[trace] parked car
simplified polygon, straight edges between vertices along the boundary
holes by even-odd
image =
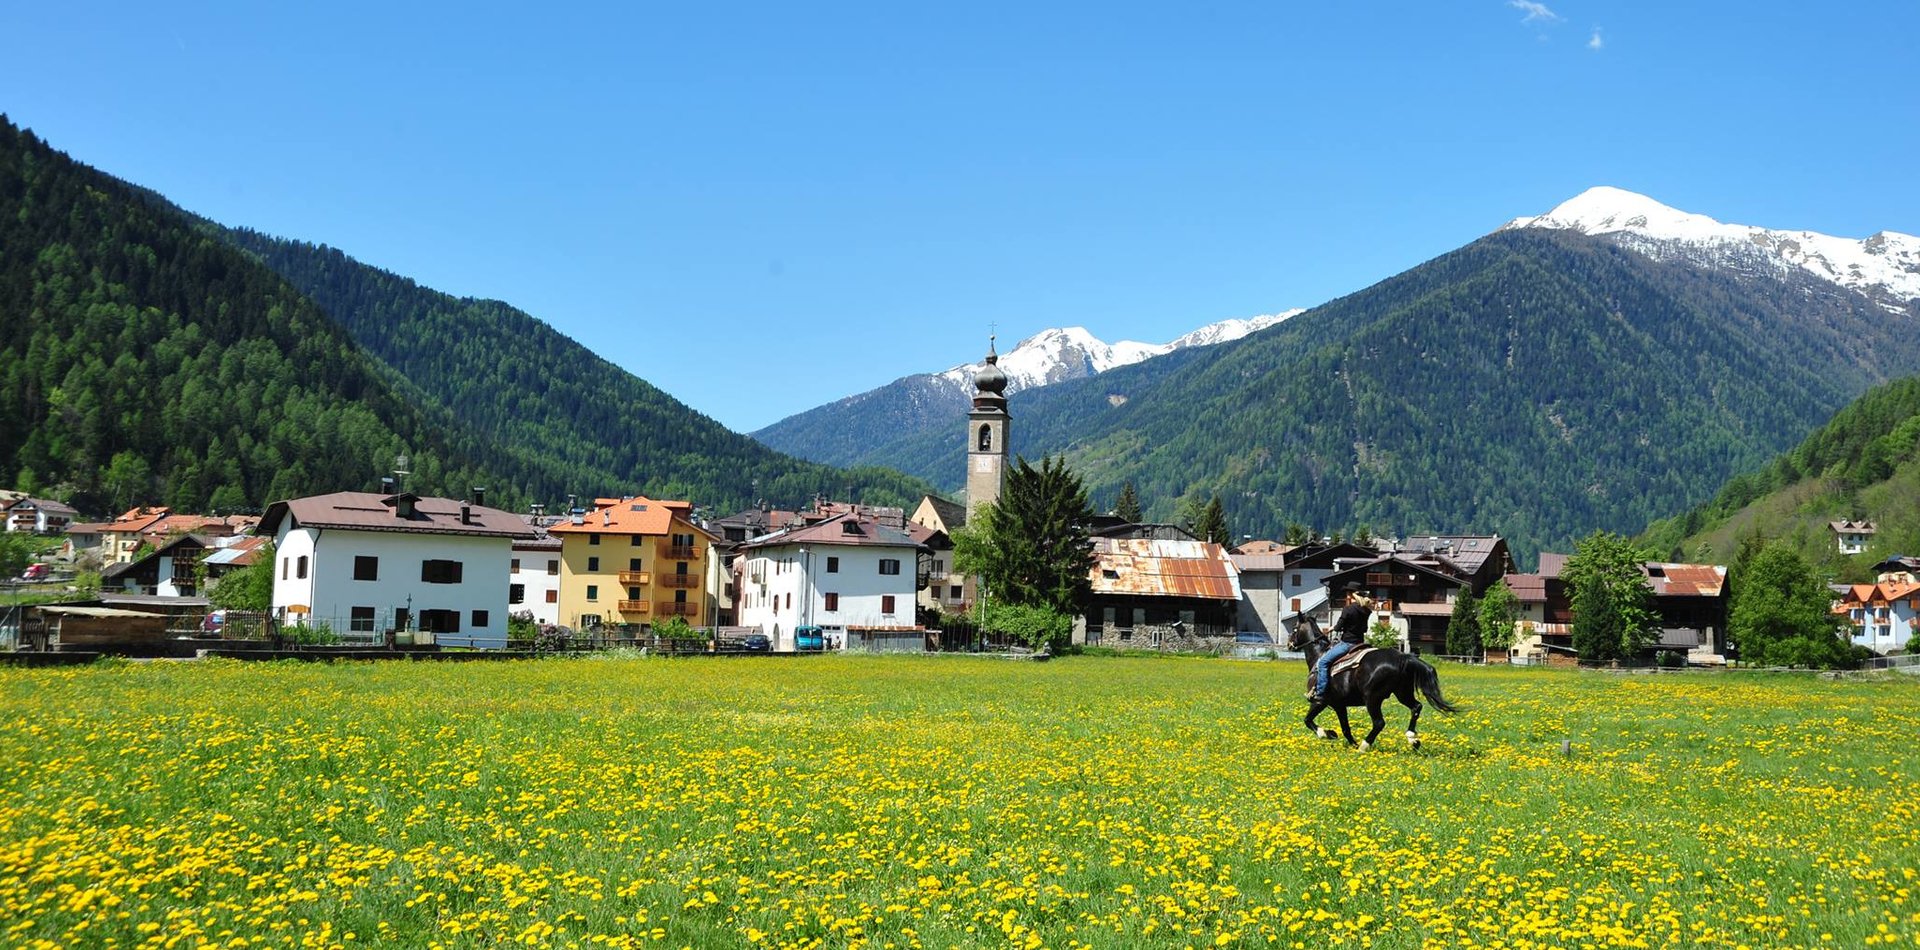
[[[770,652],[772,647],[771,641],[765,634],[747,634],[739,641],[742,649],[747,652]]]
[[[817,626],[807,625],[795,628],[795,647],[797,652],[821,652],[826,647],[822,629]]]
[[[1236,643],[1264,646],[1273,646],[1273,640],[1265,633],[1254,631],[1239,631],[1235,637]]]
[[[46,580],[50,575],[50,567],[43,563],[36,563],[28,566],[24,572],[20,575],[20,579],[26,581]]]

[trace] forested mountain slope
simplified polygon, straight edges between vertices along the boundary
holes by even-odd
[[[787,456],[720,425],[532,316],[500,301],[454,297],[354,259],[336,249],[230,228],[227,238],[254,255],[313,299],[417,397],[484,435],[526,466],[563,473],[572,489],[584,495],[624,487],[655,497],[689,498],[730,511],[759,499],[797,505],[817,494],[883,504],[907,505],[929,490],[927,483],[878,466],[848,471]]]
[[[0,482],[72,501],[91,514],[154,501],[189,509],[258,507],[272,500],[317,491],[373,488],[399,453],[411,456],[416,491],[460,494],[470,485],[489,485],[496,505],[637,490],[688,498],[718,507],[746,504],[756,495],[791,504],[822,490],[897,503],[916,496],[922,484],[892,472],[850,474],[778,455],[693,413],[639,381],[595,359],[531,318],[498,304],[454,300],[316,248],[311,253],[375,300],[385,291],[401,297],[356,324],[325,309],[225,233],[151,193],[81,165],[0,117],[0,325]],[[581,429],[605,425],[598,444],[583,444]],[[574,373],[553,372],[555,358],[580,361]],[[363,348],[350,331],[357,326],[377,347]]]
[[[140,190],[73,161],[0,117],[0,321],[8,330],[0,339],[0,477],[19,487],[69,498],[86,511],[105,512],[136,503],[161,502],[185,508],[242,508],[316,488],[365,487],[403,451],[419,459],[421,488],[504,482],[512,473],[477,462],[484,447],[402,399],[350,339],[310,301],[251,257],[200,230],[191,218],[155,204]]]
[[[1707,497],[1732,473],[1761,465],[1874,383],[1920,369],[1920,334],[1860,294],[1794,273],[1768,279],[1655,260],[1605,239],[1571,232],[1527,229],[1500,232],[1244,340],[1175,354],[1013,397],[1012,447],[1028,457],[1064,451],[1089,478],[1096,497],[1109,503],[1125,480],[1134,480],[1151,517],[1171,518],[1182,499],[1221,494],[1236,533],[1275,535],[1291,520],[1323,529],[1368,525],[1376,532],[1497,532],[1511,538],[1524,564],[1540,548],[1562,546],[1597,528],[1628,532]],[[950,486],[960,482],[958,433],[885,447],[902,467]]]
[[[1759,471],[1735,476],[1708,502],[1648,526],[1643,539],[1650,545],[1688,560],[1727,562],[1746,539],[1788,541],[1809,561],[1840,581],[1868,581],[1871,565],[1892,554],[1920,555],[1920,377],[1909,377],[1873,389],[1837,413],[1832,420]],[[1878,528],[1864,553],[1850,556],[1840,554],[1828,523],[1841,519],[1872,520]]]

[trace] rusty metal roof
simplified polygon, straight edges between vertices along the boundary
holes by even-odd
[[[1089,572],[1095,594],[1117,594],[1193,598],[1238,601],[1240,594],[1238,572],[1224,549],[1218,544],[1189,540],[1097,538],[1093,541],[1096,562]]]
[[[1725,589],[1725,566],[1713,565],[1649,562],[1641,566],[1656,596],[1676,596],[1719,597]]]

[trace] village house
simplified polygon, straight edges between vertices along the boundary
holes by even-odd
[[[1883,655],[1899,651],[1906,651],[1920,622],[1920,585],[1909,580],[1895,579],[1866,584],[1849,585],[1832,609],[1852,626],[1851,641]]]
[[[49,535],[62,533],[78,516],[78,512],[72,507],[57,501],[28,497],[11,502],[3,508],[5,530],[10,533],[26,533]]]
[[[1570,664],[1578,661],[1571,642],[1571,624],[1572,616],[1570,592],[1560,575],[1567,555],[1554,553],[1541,553],[1537,572],[1508,574],[1503,580],[1514,594],[1519,605],[1515,642],[1509,651],[1510,657],[1532,664]]]
[[[1876,581],[1882,583],[1895,581],[1910,584],[1920,584],[1920,558],[1902,555],[1895,555],[1882,560],[1872,568]]]
[[[1863,553],[1878,529],[1871,520],[1858,520],[1844,519],[1830,522],[1829,527],[1835,536],[1838,551],[1842,554],[1851,555]]]
[[[1446,631],[1458,592],[1470,589],[1477,598],[1511,570],[1512,562],[1505,540],[1497,536],[1425,536],[1400,541],[1394,552],[1356,561],[1339,557],[1325,581],[1328,596],[1326,622],[1330,621],[1332,608],[1344,602],[1349,593],[1363,592],[1375,600],[1376,622],[1383,619],[1394,628],[1403,647],[1418,653],[1446,653]]]
[[[1652,592],[1651,607],[1659,617],[1660,635],[1650,646],[1654,650],[1684,653],[1690,664],[1724,664],[1727,651],[1726,631],[1729,603],[1726,567],[1719,565],[1650,562],[1640,565]]]
[[[916,592],[922,581],[922,557],[930,570],[931,551],[904,531],[851,510],[819,522],[786,528],[744,543],[736,560],[737,622],[768,636],[776,651],[791,651],[797,648],[796,628],[817,628],[828,649],[924,649],[924,632],[915,618]]]
[[[210,539],[198,535],[184,534],[162,542],[147,553],[130,561],[118,562],[105,566],[100,574],[103,588],[168,597],[194,597],[204,592],[200,589],[199,565],[206,553],[213,545]]]
[[[952,614],[967,614],[977,601],[977,583],[975,579],[959,571],[953,562],[953,546],[950,533],[965,525],[965,506],[931,494],[924,497],[910,517],[908,530],[915,538],[928,546],[932,553],[932,561],[928,584],[920,593],[919,606]]]
[[[711,550],[716,536],[693,522],[691,502],[633,497],[595,499],[592,510],[576,508],[546,531],[561,542],[558,605],[559,624],[582,630],[605,627],[633,632],[676,617],[695,627],[712,625],[716,618],[710,602],[719,583],[718,566]]]
[[[371,639],[386,631],[417,630],[432,634],[439,643],[501,648],[506,643],[509,569],[512,543],[535,534],[516,514],[484,506],[478,488],[470,502],[400,493],[342,492],[275,502],[255,530],[274,539],[277,562],[271,611],[281,624],[328,625],[343,635]]]
[[[1266,634],[1272,642],[1283,645],[1290,640],[1295,618],[1301,615],[1321,616],[1327,609],[1325,580],[1342,558],[1350,561],[1375,557],[1376,553],[1359,545],[1314,543],[1286,547],[1269,542],[1256,542],[1256,546],[1242,545],[1229,557],[1239,574],[1242,596],[1238,611],[1238,630]]]
[[[1128,525],[1107,529],[1118,535],[1092,538],[1095,563],[1089,570],[1092,592],[1087,613],[1076,620],[1073,638],[1075,643],[1122,647],[1161,648],[1171,640],[1235,635],[1242,593],[1237,569],[1223,545],[1198,540],[1179,528],[1162,525]]]
[[[527,522],[539,535],[533,538],[515,540],[512,549],[509,582],[509,611],[513,614],[525,613],[536,623],[544,625],[559,625],[563,541],[547,533],[546,526],[535,519]]]

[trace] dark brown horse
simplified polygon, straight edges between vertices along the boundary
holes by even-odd
[[[1417,725],[1423,708],[1415,693],[1422,694],[1439,710],[1450,713],[1458,710],[1441,695],[1436,670],[1419,658],[1391,648],[1377,649],[1361,658],[1357,666],[1331,677],[1322,698],[1311,703],[1304,725],[1322,738],[1335,739],[1334,731],[1316,726],[1315,719],[1325,708],[1334,708],[1347,744],[1368,751],[1385,725],[1382,709],[1385,700],[1391,695],[1412,711],[1405,736],[1415,750],[1420,747]],[[1304,650],[1308,667],[1308,687],[1313,686],[1315,664],[1331,645],[1316,623],[1307,617],[1295,625],[1292,647]],[[1350,729],[1347,708],[1365,705],[1372,722],[1372,730],[1357,744]]]

